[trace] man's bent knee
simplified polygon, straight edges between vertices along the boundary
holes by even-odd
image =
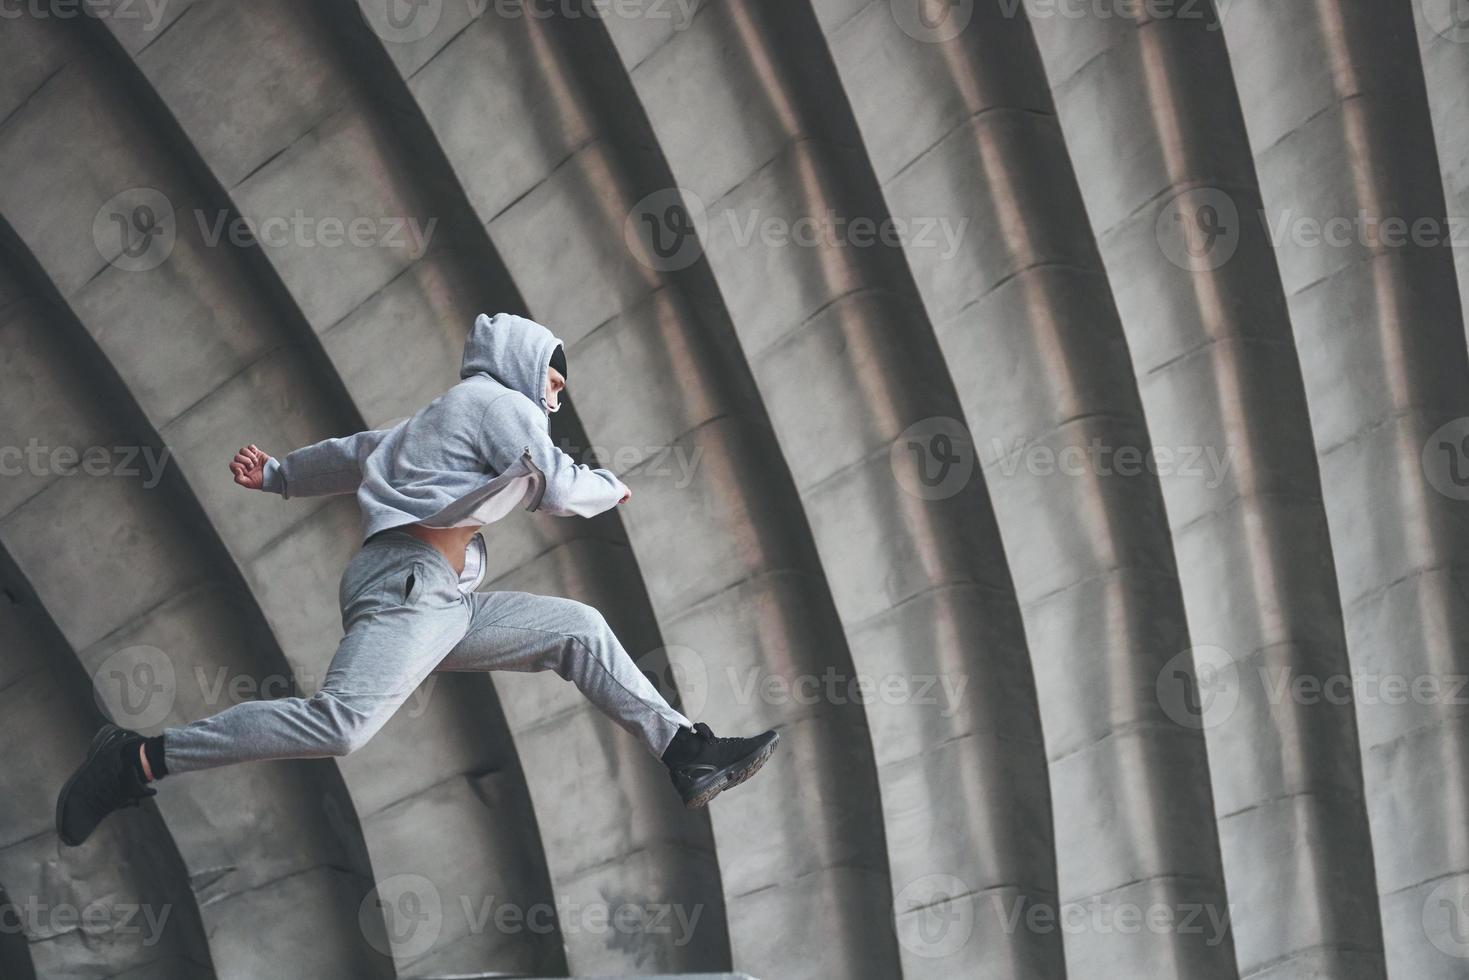
[[[374,730],[366,718],[330,691],[321,691],[306,701],[316,718],[321,749],[324,754],[335,757],[347,756],[364,746],[372,737]]]
[[[572,600],[568,600],[561,611],[565,621],[558,627],[566,634],[590,645],[609,636],[611,631],[602,613],[590,605]]]

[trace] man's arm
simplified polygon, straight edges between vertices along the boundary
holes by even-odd
[[[278,461],[253,445],[241,449],[230,466],[239,485],[279,494],[284,498],[349,493],[357,491],[362,479],[362,463],[392,429],[363,431],[351,436],[329,439],[295,450]]]
[[[508,393],[491,402],[478,428],[481,454],[498,473],[508,469],[528,448],[532,460],[545,476],[546,485],[538,510],[556,516],[594,516],[615,506],[630,495],[629,489],[609,470],[578,464],[551,441],[542,411],[523,397]]]

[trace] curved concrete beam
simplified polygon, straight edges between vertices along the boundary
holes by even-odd
[[[577,973],[728,969],[730,957],[723,898],[707,814],[686,812],[671,791],[665,769],[558,677],[491,674],[506,710],[517,752],[533,760],[525,769],[559,910],[564,906],[563,941],[570,968]],[[571,596],[603,609],[628,648],[655,662],[661,646],[644,585],[616,512],[589,522],[540,518],[499,524],[491,536],[497,587]],[[453,250],[478,285],[479,309],[521,309],[525,306],[390,53],[391,48],[368,24],[382,24],[377,14],[359,10],[354,0],[332,0],[320,10],[344,45],[347,59],[380,103],[390,107],[399,142],[416,148],[415,176],[431,191],[433,213],[453,216]],[[633,815],[626,834],[608,833],[603,820],[590,827],[585,818],[603,811],[565,805],[572,798],[623,800]],[[553,420],[552,435],[574,452],[587,441],[570,403]],[[644,910],[610,931],[586,927],[615,904],[624,910]],[[566,766],[566,759],[583,757],[593,743],[612,754],[606,765]],[[521,544],[533,546],[523,567],[516,558]],[[647,663],[651,676],[662,677],[655,664]],[[584,565],[568,561],[574,553]]]
[[[1417,0],[1412,5],[1446,204],[1447,229],[1457,270],[1461,307],[1465,320],[1469,324],[1469,101],[1460,96],[1469,86],[1469,20],[1464,7],[1455,0]]]
[[[437,240],[453,242],[423,255],[411,270],[392,279],[356,311],[334,324],[319,324],[330,357],[348,377],[347,388],[375,419],[428,401],[455,379],[462,337],[474,310],[517,306],[501,273],[484,274],[499,267],[482,229],[463,202],[453,200],[452,174],[435,175],[423,159],[423,144],[403,117],[413,111],[400,79],[396,90],[373,62],[380,58],[388,73],[393,71],[376,39],[364,38],[366,27],[352,6],[326,9],[334,39],[345,45],[340,61],[366,82],[363,104],[352,110],[369,118],[363,124],[389,130],[379,138],[419,147],[420,165],[402,169],[424,192],[424,227],[433,231],[436,215],[457,212],[470,217],[468,228],[455,228],[453,219],[442,220]],[[644,847],[629,859],[642,862],[650,879],[667,885],[641,905],[674,904],[680,909],[696,908],[715,917],[696,937],[644,932],[633,939],[582,928],[563,937],[569,955],[585,969],[629,964],[640,968],[662,957],[669,969],[727,965],[728,946],[723,929],[716,875],[711,888],[710,859],[697,861],[689,874],[680,865],[685,854],[699,851],[700,826],[707,850],[707,822],[670,809],[676,802],[666,783],[644,791],[656,792],[651,839],[667,841],[676,850]],[[588,811],[564,806],[567,787],[581,781],[581,792],[593,793],[585,784],[589,778],[619,780],[618,770],[587,772],[554,760],[554,753],[580,751],[568,738],[577,733],[564,726],[545,726],[528,733],[515,732],[517,744],[529,737],[536,758],[545,762],[525,770],[530,779],[540,781],[541,817],[553,823],[547,834],[572,850],[554,857],[552,871],[556,891],[571,903],[557,902],[556,909],[576,916],[598,903],[623,854],[617,838],[602,834],[586,835],[578,815]],[[372,200],[378,176],[366,159],[360,172],[337,175],[339,185],[357,179],[365,185],[353,200]],[[459,867],[436,868],[431,878],[441,895],[469,887],[456,881]],[[484,678],[444,678],[433,682],[487,694]],[[390,344],[395,356],[368,358],[358,352],[375,338]],[[184,121],[208,140],[207,116],[192,106]],[[397,105],[391,124],[374,121],[368,105]],[[338,275],[299,279],[296,292],[339,281]],[[319,205],[321,187],[304,182],[299,203]],[[264,28],[257,49],[266,51],[274,26],[254,24]],[[400,368],[405,357],[417,370],[406,378]],[[445,331],[458,334],[452,346],[443,342]],[[185,94],[175,89],[164,96],[182,101]],[[611,795],[627,794],[631,788],[612,786]],[[414,820],[425,820],[421,804],[413,810]],[[211,34],[210,23],[196,26],[202,36]],[[551,903],[525,899],[524,907]],[[264,131],[271,121],[251,120]],[[608,732],[597,718],[594,731]],[[179,32],[185,34],[196,25],[183,25]],[[508,746],[508,737],[490,740]],[[661,826],[676,817],[676,826]],[[282,263],[294,258],[275,256]],[[647,768],[640,778],[646,786]]]
[[[237,257],[224,255],[229,249],[210,249],[196,223],[185,219],[170,271],[181,268],[195,275],[162,279],[163,289],[131,291],[127,271],[97,277],[98,289],[81,301],[96,334],[117,344],[114,320],[131,316],[139,331],[166,331],[176,323],[168,314],[200,316],[209,325],[238,329],[246,338],[193,331],[178,336],[193,342],[138,346],[132,337],[111,350],[150,413],[164,423],[176,457],[200,486],[229,545],[248,562],[258,593],[282,634],[293,637],[314,627],[331,637],[310,661],[297,656],[294,676],[315,687],[339,632],[329,570],[322,570],[323,552],[308,530],[338,544],[352,542],[356,531],[349,500],[307,510],[307,521],[292,527],[282,523],[282,512],[253,523],[223,477],[218,453],[262,435],[239,432],[240,422],[270,408],[286,440],[310,424],[337,427],[326,408],[332,385],[313,383],[309,354],[294,354],[278,335],[252,328],[271,320]],[[437,767],[419,764],[396,769],[415,781],[407,794],[380,778],[361,759],[354,783],[360,807],[365,799],[374,822],[368,831],[386,869],[408,862],[414,872],[425,868],[423,835],[434,814],[449,813],[436,836],[458,838],[461,848],[454,856],[433,850],[455,870],[451,882],[465,875],[464,849],[478,845],[482,866],[501,868],[505,879],[537,878],[533,849],[515,847],[505,829],[518,821],[502,813],[492,829],[484,809],[517,812],[516,772],[495,749],[495,714],[472,706],[468,683],[445,685],[466,692],[460,697],[445,696],[436,718],[452,731],[474,730],[456,740],[466,751],[433,753],[430,758],[451,770],[446,778],[436,780]],[[437,942],[422,954],[457,945],[473,967],[484,962],[484,946],[509,947],[512,953],[494,952],[507,963],[557,970],[560,952],[538,934],[499,935],[470,921],[456,891],[440,897],[443,920],[435,922]],[[514,885],[503,889],[479,872],[470,896],[487,889],[528,906],[544,892],[524,898]],[[415,741],[379,738],[378,754],[397,750],[417,760],[432,735]],[[221,194],[187,197],[187,181],[180,202],[200,200],[195,215],[227,216],[227,203],[211,213],[204,202],[228,200]],[[246,352],[219,380],[219,353],[232,342]],[[142,349],[164,350],[176,361],[125,360]],[[395,892],[422,882],[423,876],[406,880],[391,871],[383,876]],[[315,592],[327,614],[308,618],[304,598]],[[261,402],[254,392],[270,387],[292,393],[286,398]],[[193,367],[182,376],[203,390],[178,383],[179,360]],[[403,796],[423,792],[417,806],[394,806]],[[331,433],[300,432],[301,443]],[[139,146],[151,141],[117,139],[117,144]],[[110,115],[126,124],[129,114],[118,109]],[[168,134],[153,129],[158,142],[168,146]],[[291,673],[274,678],[289,685]]]
[[[234,681],[256,682],[286,676],[283,662],[231,559],[209,532],[209,523],[152,429],[78,323],[61,308],[60,301],[5,225],[5,262],[19,268],[16,293],[28,298],[6,307],[0,444],[27,448],[26,468],[0,484],[0,545],[27,577],[35,595],[86,671],[114,721],[149,733],[208,712]],[[308,762],[205,773],[186,781],[162,783],[157,798],[190,878],[220,976],[250,976],[298,969],[329,977],[385,976],[390,963],[372,949],[357,912],[371,885],[361,837],[341,782],[328,762]],[[72,63],[54,76],[54,111],[85,87],[86,70]],[[0,129],[0,158],[9,158],[33,121],[21,114]],[[272,943],[258,943],[261,931],[272,934]]]
[[[633,486],[637,498],[622,514],[666,643],[684,648],[707,684],[705,716],[717,730],[780,726],[786,744],[761,779],[764,791],[731,794],[712,808],[735,964],[753,972],[890,975],[894,964],[885,845],[872,800],[876,789],[869,735],[860,706],[760,698],[762,679],[786,690],[803,677],[851,676],[852,666],[816,554],[752,381],[704,266],[665,276],[634,260],[624,236],[624,222],[637,199],[672,184],[649,133],[637,124],[637,102],[599,24],[584,19],[485,17],[471,24],[441,22],[438,43],[398,53],[420,105],[530,308],[568,341],[571,362],[597,368],[572,371],[576,402],[593,441],[610,450],[607,462]],[[826,962],[791,963],[790,950],[821,947]]]
[[[1144,470],[1128,476],[1085,465],[1096,445],[1147,452],[1150,442],[1129,357],[1029,27],[1003,3],[974,4],[973,19],[945,39],[895,7],[824,2],[815,5],[893,215],[912,223],[940,218],[968,229],[951,252],[908,241],[905,254],[958,390],[1005,540],[1034,664],[1051,774],[1060,898],[1072,922],[1077,908],[1166,908],[1175,924],[1202,909],[1214,913],[1210,929],[1125,932],[1104,926],[1064,930],[1066,969],[1074,974],[1236,976],[1217,842],[1213,834],[1213,804],[1204,744],[1198,733],[1180,728],[1162,708],[1156,691],[1160,670],[1190,646],[1159,484]]]
[[[240,495],[221,464],[234,447],[253,440],[277,452],[364,426],[293,295],[281,286],[269,240],[236,223],[240,213],[152,87],[146,57],[170,50],[165,42],[145,45],[140,66],[125,60],[105,20],[93,24],[90,40],[121,91],[112,116],[153,137],[118,142],[165,145],[188,173],[171,184],[178,239],[149,290],[125,271],[95,277],[100,285],[76,301],[83,316],[160,428],[222,537],[245,570],[255,597],[285,648],[294,681],[304,694],[319,686],[340,635],[334,582],[361,538],[351,498],[290,502]],[[440,911],[426,922],[397,920],[388,940],[405,973],[461,972],[485,967],[556,972],[565,966],[554,932],[499,928],[483,911],[491,900],[523,909],[549,901],[530,807],[512,752],[487,678],[433,678],[365,749],[339,762],[361,819],[386,911],[414,901]],[[238,41],[238,34],[210,20],[230,10],[190,7],[168,25],[170,37],[190,51],[196,29],[214,41]],[[282,34],[309,45],[292,12],[277,12],[286,22]],[[128,320],[134,336],[107,331],[104,318]],[[128,358],[151,348],[168,351],[167,360]],[[253,10],[250,22],[269,26],[267,8]],[[159,337],[157,345],[137,344],[137,333]],[[454,849],[424,845],[426,841],[455,840]],[[292,237],[283,250],[302,244]]]
[[[708,816],[683,810],[664,768],[556,675],[503,673],[492,675],[527,769],[540,777],[529,781],[557,895],[576,919],[562,925],[570,968],[578,975],[729,970],[731,953],[717,857]],[[563,595],[598,607],[648,677],[677,705],[677,659],[671,665],[625,531],[615,510],[584,522],[543,517],[502,523],[494,528],[490,574],[484,587]],[[553,419],[553,437],[579,456],[589,445],[568,404]],[[627,921],[608,930],[586,928],[593,914],[614,914],[618,907],[630,907]]]
[[[1339,699],[1280,699],[1274,678],[1350,676],[1335,574],[1321,558],[1331,550],[1300,370],[1259,195],[1225,46],[1213,16],[1172,16],[1119,31],[1098,17],[1037,16],[1033,21],[1042,53],[1051,65],[1058,115],[1079,181],[1127,337],[1155,451],[1167,509],[1197,666],[1217,681],[1208,710],[1189,721],[1206,734],[1237,961],[1242,975],[1274,979],[1317,970],[1328,976],[1381,977],[1383,964],[1354,711]],[[1211,240],[1197,233],[1215,217],[1230,229]],[[1079,50],[1090,56],[1082,68],[1063,74]],[[1282,917],[1281,902],[1304,914]]]
[[[0,904],[12,903],[13,912],[0,912],[0,975],[7,977],[66,976],[112,976],[129,973],[181,980],[215,977],[205,932],[186,869],[156,807],[129,812],[104,824],[83,849],[62,848],[54,834],[54,804],[61,782],[86,752],[91,738],[103,720],[96,707],[93,688],[53,624],[47,621],[11,558],[0,549],[0,720],[6,743],[25,766],[8,766],[0,818],[0,880],[8,883]],[[0,339],[15,341],[5,324],[9,315],[0,311]]]
[[[929,486],[951,464],[931,458],[938,435],[959,445],[972,471],[973,451],[958,400],[900,250],[884,240],[863,240],[860,222],[882,229],[890,220],[814,16],[804,4],[726,2],[703,7],[685,29],[654,45],[657,18],[609,18],[606,22],[655,136],[668,155],[676,202],[702,201],[705,228],[699,241],[795,481],[851,649],[855,676],[838,676],[823,696],[840,699],[869,684],[866,712],[873,735],[897,924],[906,975],[1053,976],[1061,969],[1060,935],[1007,928],[991,908],[1054,904],[1056,891],[1049,788],[1033,678],[1009,570],[982,477]],[[978,921],[960,946],[933,922]],[[680,82],[697,64],[702,83],[692,89]],[[771,221],[791,234],[766,234]],[[663,217],[653,208],[632,218]]]
[[[1276,251],[1301,358],[1357,689],[1356,701],[1389,976],[1424,978],[1461,976],[1467,954],[1454,905],[1469,894],[1469,841],[1462,832],[1469,787],[1469,714],[1453,691],[1469,669],[1469,608],[1463,600],[1469,552],[1469,515],[1457,477],[1469,403],[1469,361],[1453,262],[1447,239],[1416,240],[1408,231],[1420,218],[1444,227],[1445,201],[1411,11],[1406,4],[1276,3],[1236,0],[1223,21],[1268,219],[1279,231]],[[1392,677],[1419,693],[1400,698],[1382,684]]]

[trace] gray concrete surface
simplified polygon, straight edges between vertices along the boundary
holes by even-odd
[[[1469,732],[1464,705],[1469,458],[1463,78],[1469,77],[1469,26],[1450,0],[1150,3],[1029,0],[634,0],[599,6],[447,0],[101,2],[80,18],[45,0],[0,18],[0,462],[42,444],[41,462],[0,476],[0,728],[22,755],[0,781],[0,889],[14,908],[171,908],[159,938],[35,919],[0,931],[5,976],[678,976],[845,977],[1447,978],[1469,976]],[[250,499],[231,485],[224,464],[245,441],[273,452],[399,418],[451,384],[472,316],[503,310],[536,316],[568,340],[572,379],[555,438],[623,475],[634,501],[590,522],[518,516],[491,529],[491,587],[551,592],[597,604],[656,684],[720,733],[777,726],[783,747],[759,779],[698,814],[679,809],[661,767],[554,676],[438,677],[361,753],[181,778],[72,853],[50,836],[50,798],[102,713],[151,731],[242,697],[315,688],[339,636],[334,585],[358,538],[352,501]],[[79,470],[50,451],[114,446],[105,472]],[[131,695],[168,672],[161,714]],[[124,476],[114,447],[133,447],[144,471]],[[1382,220],[1427,223],[1396,242]]]
[[[1238,4],[1224,24],[1267,215],[1348,216],[1367,229],[1334,246],[1291,235],[1276,249],[1311,408],[1349,649],[1356,668],[1372,675],[1458,677],[1467,669],[1462,557],[1469,517],[1450,471],[1435,485],[1446,437],[1439,432],[1469,411],[1469,377],[1451,239],[1441,234],[1395,239],[1386,224],[1376,234],[1364,220],[1432,216],[1444,226],[1446,205],[1412,14],[1408,5],[1323,4],[1311,10],[1249,2]],[[1363,776],[1374,847],[1388,973],[1435,978],[1462,975],[1463,963],[1445,962],[1442,945],[1454,950],[1461,936],[1455,892],[1465,889],[1469,858],[1460,811],[1469,789],[1464,761],[1469,720],[1459,698],[1421,697],[1357,699]],[[1385,463],[1411,446],[1422,460],[1413,480]],[[1430,786],[1437,806],[1404,806]],[[1296,38],[1288,71],[1279,56],[1288,37]]]

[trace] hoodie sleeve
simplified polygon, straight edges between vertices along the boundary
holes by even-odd
[[[594,516],[616,506],[626,492],[626,487],[611,471],[579,464],[551,441],[543,412],[525,398],[508,392],[488,404],[479,428],[480,450],[485,460],[498,472],[503,472],[528,450],[532,460],[545,476],[545,488],[538,510],[556,516]]]
[[[328,439],[293,451],[280,460],[272,458],[264,468],[262,489],[279,494],[284,498],[338,494],[355,492],[363,479],[362,463],[392,429],[363,431],[351,436]]]

